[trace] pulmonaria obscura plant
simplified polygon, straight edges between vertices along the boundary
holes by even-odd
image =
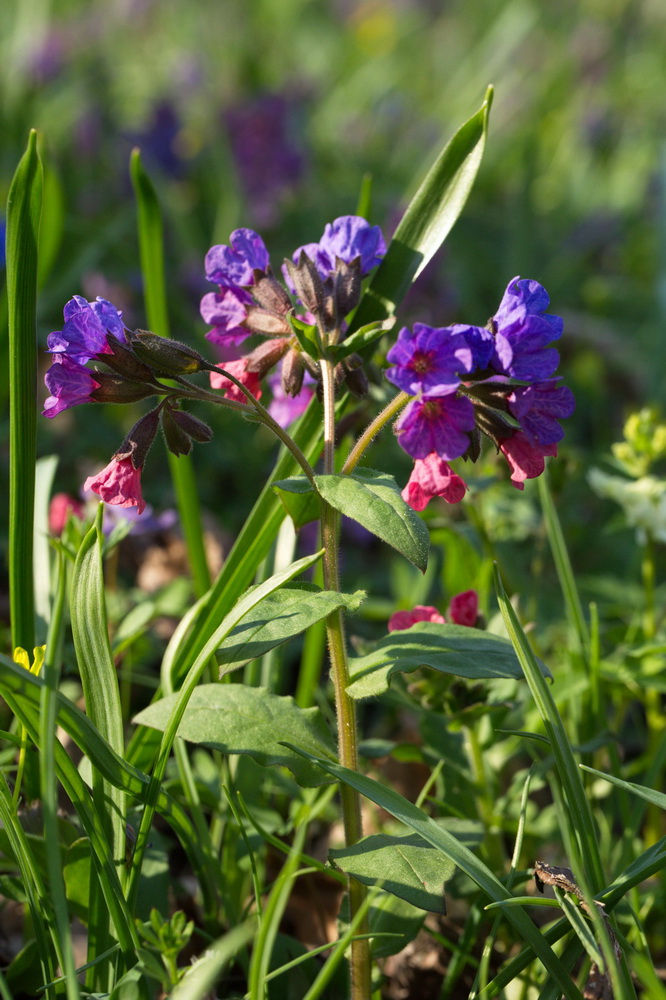
[[[140,478],[149,448],[161,426],[168,449],[176,455],[189,453],[193,441],[210,441],[210,427],[181,408],[184,401],[196,398],[233,408],[253,406],[258,416],[286,443],[284,428],[303,412],[315,391],[324,399],[323,363],[331,366],[333,395],[343,387],[362,397],[368,387],[361,357],[353,349],[359,334],[346,338],[346,319],[359,303],[363,279],[379,264],[387,249],[381,231],[358,216],[345,216],[327,225],[319,242],[300,247],[283,265],[284,285],[273,275],[266,246],[258,234],[246,228],[232,232],[229,245],[213,246],[206,256],[206,276],[219,287],[201,300],[201,315],[212,327],[206,337],[226,351],[226,361],[215,366],[190,347],[141,330],[128,331],[116,307],[101,298],[92,303],[77,295],[65,306],[63,329],[48,336],[48,348],[55,358],[44,379],[50,392],[43,413],[50,418],[70,407],[89,402],[133,402],[151,396],[163,396],[161,403],[136,423],[108,465],[84,484],[108,503],[145,509]],[[496,313],[485,327],[459,324],[438,328],[419,323],[401,329],[387,356],[386,378],[403,391],[388,408],[389,419],[405,407],[394,427],[399,444],[416,462],[402,498],[415,510],[422,510],[434,496],[455,504],[466,494],[466,484],[449,463],[458,458],[476,461],[481,453],[481,434],[487,436],[508,461],[515,487],[543,473],[545,456],[553,456],[564,433],[558,421],[574,412],[573,394],[554,374],[560,357],[550,345],[562,335],[562,319],[547,312],[549,297],[538,281],[515,278],[509,283]],[[260,404],[263,382],[279,364],[279,383],[273,378],[273,401],[266,410]],[[209,371],[211,388],[223,391],[217,397],[187,381],[185,375]],[[363,329],[363,347],[384,333],[385,324]],[[365,443],[385,424],[386,412],[374,422],[360,441]],[[262,338],[247,354],[237,350],[246,340]]]
[[[223,356],[211,362],[190,346],[143,330],[128,331],[118,310],[108,301],[74,297],[65,307],[63,328],[47,338],[53,362],[46,375],[48,418],[82,403],[128,403],[155,396],[157,404],[137,421],[107,466],[84,484],[107,503],[144,509],[141,476],[149,450],[160,428],[169,451],[178,457],[212,438],[210,426],[183,408],[191,401],[218,405],[266,425],[286,448],[273,487],[297,528],[318,518],[322,550],[297,561],[239,597],[258,569],[246,553],[238,591],[230,597],[224,570],[208,594],[186,655],[177,693],[150,706],[134,720],[165,732],[152,772],[154,787],[163,779],[177,730],[214,655],[222,674],[245,664],[225,661],[222,647],[231,630],[261,609],[265,600],[293,601],[294,615],[278,613],[281,603],[264,612],[279,643],[294,636],[289,621],[325,622],[337,720],[337,742],[320,733],[309,749],[266,733],[275,743],[273,759],[285,760],[305,786],[339,781],[346,849],[362,839],[360,793],[372,796],[373,781],[360,773],[355,701],[385,692],[390,672],[415,670],[416,660],[455,673],[442,646],[442,635],[492,651],[494,676],[521,676],[510,643],[483,631],[476,593],[470,589],[452,598],[446,617],[430,605],[398,612],[369,656],[350,658],[343,616],[355,613],[365,595],[341,591],[338,547],[340,514],[347,514],[425,572],[429,543],[428,529],[419,514],[434,496],[456,504],[467,493],[461,463],[478,461],[484,436],[507,459],[513,486],[540,475],[563,434],[559,421],[573,413],[574,399],[556,374],[562,319],[549,313],[549,297],[537,280],[511,279],[487,325],[403,326],[386,356],[385,378],[399,391],[373,416],[367,390],[381,340],[395,324],[387,296],[363,294],[396,264],[379,228],[358,216],[342,216],[327,225],[319,241],[298,247],[276,275],[261,236],[249,229],[235,229],[227,244],[212,247],[206,256],[205,275],[215,287],[201,301],[201,314],[210,327],[207,337]],[[350,967],[352,1000],[366,1000],[371,994],[367,876],[354,878],[353,855],[337,851],[336,866],[346,872],[353,935]],[[391,475],[359,464],[376,435],[393,422],[398,443],[415,463],[403,493]],[[347,456],[337,455],[345,436],[336,434],[349,397],[365,397],[361,410],[372,417]],[[278,527],[282,518],[262,507],[241,538],[253,533],[253,557],[264,558],[271,543],[265,523]],[[290,580],[322,558],[324,590],[289,588]],[[156,804],[145,804],[135,850],[139,868]],[[261,698],[263,707],[285,701],[266,689],[234,685],[234,696]],[[488,677],[482,655],[463,669],[467,679]],[[539,934],[511,910],[528,941]],[[249,976],[259,990],[261,948]],[[201,372],[209,376],[209,388],[191,380]],[[212,683],[200,694],[217,698]],[[384,881],[385,869],[381,864],[374,881]]]

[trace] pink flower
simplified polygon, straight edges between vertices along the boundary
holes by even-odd
[[[422,606],[418,605],[409,611],[405,610],[394,613],[389,620],[388,627],[389,632],[408,629],[413,625],[421,621],[445,624],[445,619],[434,606]]]
[[[143,512],[146,506],[141,489],[141,475],[142,467],[135,469],[130,458],[119,459],[115,456],[108,465],[95,476],[88,477],[84,485],[84,490],[91,490],[98,495],[106,503],[123,507],[138,506],[138,515]]]
[[[60,535],[64,529],[68,520],[70,513],[79,518],[83,518],[84,512],[83,505],[75,498],[65,493],[57,493],[52,497],[49,507],[49,531],[55,535]]]
[[[535,478],[542,474],[545,467],[544,456],[557,456],[557,444],[552,444],[536,446],[530,443],[524,433],[519,431],[501,443],[500,449],[507,459],[512,470],[511,481],[518,490],[524,490],[524,480]]]
[[[224,363],[224,369],[236,378],[254,395],[256,399],[260,399],[262,394],[260,377],[257,372],[247,372],[247,357]],[[222,373],[210,372],[210,386],[215,389],[223,389],[226,398],[248,404],[247,398],[237,386]]]
[[[466,491],[467,487],[462,478],[453,472],[447,462],[439,457],[436,452],[432,452],[423,459],[417,459],[409,480],[401,495],[407,504],[415,510],[422,511],[433,497],[442,497],[447,503],[457,503],[461,501]]]
[[[474,627],[477,621],[478,615],[478,593],[474,590],[469,590],[456,595],[452,598],[449,606],[449,615],[452,622],[456,624],[470,627]]]

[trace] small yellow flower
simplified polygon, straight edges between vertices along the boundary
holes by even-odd
[[[28,670],[33,676],[38,676],[42,668],[45,656],[46,645],[34,647],[33,652],[33,661],[31,665],[28,654],[24,648],[20,647],[16,647],[13,652],[13,658],[14,662]]]

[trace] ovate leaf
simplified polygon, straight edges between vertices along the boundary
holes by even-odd
[[[347,595],[331,591],[309,590],[303,587],[292,586],[279,589],[258,603],[230,633],[222,643],[217,652],[218,663],[224,667],[224,673],[230,672],[250,661],[256,659],[276,646],[304,632],[308,627],[341,607],[350,612],[357,610],[365,596],[364,592]]]
[[[272,484],[275,491],[287,513],[291,517],[296,531],[304,525],[320,518],[321,508],[320,500],[306,476],[295,476],[288,479],[279,481]]]
[[[368,886],[382,882],[382,888],[421,909],[439,913],[445,913],[444,884],[454,875],[455,867],[452,861],[438,851],[416,833],[405,836],[373,835],[364,838],[353,846],[329,851],[329,858],[335,866]]]
[[[492,678],[522,677],[522,670],[511,643],[503,638],[471,627],[449,624],[419,623],[406,630],[392,632],[379,642],[371,652],[352,660],[350,666],[352,682],[346,690],[355,700],[379,695],[388,689],[392,675],[397,672],[409,673],[421,667],[430,667],[440,672],[476,680]],[[550,676],[543,663],[540,668],[546,676]]]
[[[369,531],[392,546],[424,573],[427,566],[429,543],[428,531],[423,521],[401,497],[399,488],[393,476],[371,469],[359,468],[351,475],[319,475],[315,477],[316,486],[323,499],[341,513],[355,520]]]
[[[317,767],[278,743],[284,740],[296,740],[312,754],[336,760],[334,741],[318,709],[300,709],[290,697],[280,697],[265,689],[232,684],[205,684],[195,689],[184,712],[177,734],[188,741],[230,754],[247,754],[263,766],[276,764],[288,767],[302,786],[311,787],[327,783],[331,780]],[[164,731],[179,695],[171,695],[151,705],[136,716],[134,722]]]

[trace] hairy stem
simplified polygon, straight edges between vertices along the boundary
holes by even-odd
[[[381,412],[371,422],[353,447],[341,470],[343,474],[350,474],[356,466],[376,435],[382,430],[385,425],[397,415],[412,398],[406,392],[401,392],[393,398]]]
[[[342,613],[338,609],[327,618],[326,624],[331,670],[335,693],[339,757],[341,765],[358,771],[358,739],[355,702],[348,695],[346,689],[349,682],[349,670]],[[337,511],[323,502],[321,524],[322,533],[324,582],[327,590],[339,590],[338,545],[339,516]],[[324,474],[335,472],[335,427],[334,370],[329,361],[321,360],[323,386],[324,420]],[[351,959],[351,1000],[368,1000],[371,993],[371,976],[369,940],[353,941]],[[356,790],[343,784],[340,789],[345,841],[347,846],[355,844],[362,836],[360,797]],[[366,887],[350,877],[348,881],[351,921],[363,904],[367,893]],[[359,934],[368,933],[369,925],[366,916],[357,930]]]

